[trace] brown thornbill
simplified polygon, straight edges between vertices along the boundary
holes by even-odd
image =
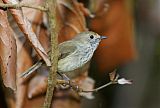
[[[68,41],[63,42],[59,44],[59,49],[60,55],[58,63],[58,72],[61,73],[67,74],[68,73],[73,73],[78,70],[85,70],[81,68],[85,68],[88,63],[92,57],[94,52],[97,48],[99,44],[102,39],[106,39],[108,37],[98,35],[97,33],[90,31],[85,31],[87,32],[82,32],[78,34],[72,39]],[[28,76],[45,63],[44,62],[43,60],[40,60],[30,68],[21,74],[21,77],[26,77]],[[74,74],[73,78],[75,76]]]

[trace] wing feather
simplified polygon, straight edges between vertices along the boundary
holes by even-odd
[[[67,41],[65,42],[64,42],[60,44],[59,45],[59,49],[60,55],[59,59],[62,59],[66,57],[75,51],[77,47],[76,46],[75,44],[77,43],[71,41]]]

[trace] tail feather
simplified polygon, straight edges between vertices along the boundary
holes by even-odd
[[[27,77],[33,73],[34,71],[35,73],[35,69],[36,70],[42,66],[43,62],[43,60],[39,60],[38,62],[25,71],[19,76],[25,78]]]

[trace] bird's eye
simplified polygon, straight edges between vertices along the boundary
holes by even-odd
[[[95,37],[92,35],[91,34],[90,39],[93,39]]]

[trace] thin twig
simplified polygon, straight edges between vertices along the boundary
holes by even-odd
[[[115,81],[112,81],[99,87],[92,90],[83,90],[83,89],[76,86],[75,84],[65,80],[57,80],[57,84],[65,85],[63,84],[71,86],[73,89],[79,92],[86,92],[84,93],[93,92],[97,92],[102,89],[103,89],[108,86],[113,84],[117,84],[119,82]]]
[[[26,4],[22,3],[14,4],[6,4],[0,3],[0,7],[5,9],[6,8],[18,8],[25,7],[39,10],[43,11],[47,11],[48,9],[42,6],[36,6],[32,4]]]
[[[43,108],[49,108],[51,107],[52,99],[55,86],[56,88],[57,81],[56,77],[58,64],[58,58],[59,54],[58,45],[58,29],[57,24],[56,13],[57,1],[55,0],[46,0],[46,5],[44,6],[48,7],[48,11],[47,11],[49,23],[49,28],[51,35],[51,62],[52,65],[51,66],[48,78],[48,83],[46,95],[44,105],[43,103]]]
[[[108,83],[97,88],[92,90],[82,90],[82,92],[87,92],[85,93],[90,92],[97,92],[102,89],[103,89],[108,86],[113,84],[117,84],[117,82],[114,82],[112,81]]]

